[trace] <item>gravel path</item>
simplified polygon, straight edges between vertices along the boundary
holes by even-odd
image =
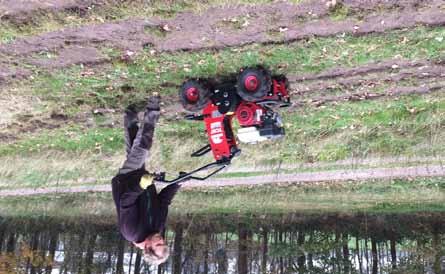
[[[432,165],[430,166],[402,167],[394,168],[382,168],[366,169],[308,172],[292,174],[269,175],[224,179],[212,179],[205,181],[187,181],[182,187],[187,188],[216,187],[235,186],[248,186],[270,184],[291,184],[321,182],[350,181],[360,181],[372,179],[416,178],[421,177],[440,177],[445,176],[445,166],[441,165]],[[25,196],[41,194],[62,193],[102,192],[111,192],[111,185],[94,185],[92,186],[63,187],[35,188],[28,188],[9,190],[0,190],[0,197],[15,196]]]

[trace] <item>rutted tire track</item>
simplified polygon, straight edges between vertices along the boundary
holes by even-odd
[[[325,104],[344,101],[356,101],[378,99],[384,97],[394,97],[411,94],[424,94],[436,92],[445,92],[445,62],[433,62],[425,60],[408,61],[406,60],[395,59],[378,63],[368,64],[362,66],[351,68],[342,67],[329,70],[324,73],[299,75],[291,74],[287,75],[290,82],[290,88],[293,104],[293,106],[297,107],[305,105],[320,106]],[[180,115],[184,109],[178,104],[172,104],[167,107],[166,116],[167,119],[182,119]],[[416,80],[416,83],[403,83],[406,85],[401,85],[404,80],[412,80]],[[166,101],[176,102],[176,97],[170,98]]]
[[[159,51],[167,51],[219,49],[231,46],[239,46],[254,43],[281,43],[294,41],[316,36],[329,36],[345,33],[360,35],[422,25],[431,26],[445,26],[445,2],[436,0],[427,2],[419,0],[393,1],[387,3],[377,0],[367,2],[363,9],[358,8],[363,1],[348,0],[343,3],[353,11],[352,16],[340,21],[330,18],[330,12],[324,1],[309,1],[298,5],[285,2],[280,2],[267,5],[231,7],[210,9],[202,14],[182,13],[170,20],[163,20],[155,18],[148,20],[138,19],[66,29],[17,40],[13,43],[0,45],[0,56],[9,56],[0,60],[0,84],[15,78],[28,77],[33,72],[22,68],[22,64],[30,64],[39,69],[51,69],[68,67],[75,64],[95,65],[112,61],[101,53],[101,48],[111,47],[125,51],[141,52],[145,47]],[[233,19],[244,20],[239,28],[232,25]],[[39,55],[43,52],[50,52],[54,58],[46,59]],[[360,11],[368,11],[365,15],[358,17],[353,16]],[[164,35],[155,34],[152,30],[164,31]],[[376,12],[383,6],[383,12]]]
[[[421,94],[439,91],[445,91],[445,66],[444,62],[416,61],[390,60],[381,63],[369,64],[360,67],[352,68],[337,68],[318,74],[294,75],[290,75],[289,79],[291,83],[292,93],[298,105],[309,103],[318,106],[329,102],[342,101],[353,101],[378,98],[386,96],[396,96],[410,94]]]

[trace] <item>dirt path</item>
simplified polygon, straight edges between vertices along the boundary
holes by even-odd
[[[283,174],[224,179],[212,179],[205,181],[190,181],[184,184],[184,188],[216,187],[235,186],[248,186],[270,184],[295,184],[321,182],[352,181],[360,181],[372,179],[416,178],[423,177],[440,177],[445,176],[445,166],[441,165],[433,165],[429,166],[402,167],[394,168],[381,168],[367,169],[345,170],[326,171],[316,172],[308,172],[292,174]],[[35,188],[37,189],[29,188],[10,190],[0,190],[0,197],[15,196],[25,196],[41,194],[60,193],[104,192],[111,192],[110,185],[94,185],[92,186],[63,187]]]
[[[360,35],[397,29],[414,27],[418,25],[437,26],[445,25],[444,0],[423,1],[419,0],[391,1],[374,0],[370,1],[349,0],[342,3],[348,12],[347,17],[342,20],[334,19],[332,10],[328,8],[325,1],[313,0],[297,4],[282,2],[264,5],[212,8],[201,14],[186,12],[178,14],[175,18],[167,20],[157,18],[137,19],[72,28],[19,39],[11,43],[0,45],[0,84],[15,79],[25,78],[33,73],[29,66],[39,70],[48,70],[68,67],[75,64],[96,65],[112,61],[109,57],[103,54],[103,48],[113,48],[119,50],[124,54],[142,52],[143,49],[162,51],[217,49],[254,43],[281,43],[304,39],[315,36],[329,36],[346,33]],[[25,63],[29,68],[24,68]]]

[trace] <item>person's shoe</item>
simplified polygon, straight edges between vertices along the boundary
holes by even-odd
[[[146,110],[155,110],[159,111],[160,109],[160,102],[161,98],[158,94],[158,96],[153,96],[148,98],[146,106]]]
[[[124,120],[124,127],[129,128],[131,128],[138,125],[139,121],[138,116],[138,112],[134,104],[131,105],[130,105],[125,109]]]

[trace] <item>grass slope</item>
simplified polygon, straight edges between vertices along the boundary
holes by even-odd
[[[234,161],[234,165],[243,166],[264,164],[271,165],[281,162],[286,164],[308,162],[331,161],[352,158],[361,158],[381,156],[439,156],[444,154],[445,95],[428,95],[426,96],[408,96],[395,100],[365,101],[358,103],[347,102],[324,108],[315,108],[306,107],[285,113],[284,117],[287,133],[286,138],[280,141],[251,145],[240,145],[243,151],[241,156]],[[123,159],[123,136],[121,128],[96,128],[90,131],[74,125],[59,129],[48,131],[36,136],[32,135],[16,143],[0,146],[3,161],[11,164],[0,167],[0,174],[3,178],[1,187],[12,186],[41,186],[81,179],[92,178],[101,183],[111,177]],[[212,160],[209,156],[197,159],[188,156],[191,151],[198,148],[206,142],[202,123],[188,121],[172,122],[162,121],[157,130],[149,168],[166,170],[174,173],[179,169],[188,169]]]
[[[10,89],[19,94],[28,94],[36,97],[40,101],[39,110],[43,117],[54,111],[67,115],[70,120],[61,128],[21,134],[19,140],[0,144],[0,160],[9,164],[0,166],[0,187],[29,186],[43,186],[63,183],[76,184],[83,181],[102,182],[108,180],[122,161],[123,147],[122,130],[115,122],[120,119],[120,110],[128,103],[142,99],[151,92],[161,91],[165,98],[177,93],[177,86],[187,77],[204,77],[236,72],[240,67],[261,63],[270,67],[274,72],[292,74],[321,72],[338,66],[351,67],[396,58],[442,60],[445,44],[438,39],[445,36],[444,28],[417,28],[359,37],[349,36],[310,39],[282,45],[253,45],[216,51],[141,54],[128,64],[118,60],[109,67],[97,69],[78,67],[49,74],[43,73],[35,75],[34,79],[16,84]],[[317,108],[307,106],[283,112],[283,116],[287,132],[286,138],[279,142],[252,146],[242,145],[243,154],[234,164],[243,165],[332,161],[356,157],[383,156],[440,156],[444,153],[445,96],[440,92],[433,95],[413,95],[375,101],[342,102]],[[209,162],[211,158],[189,159],[188,154],[206,142],[202,124],[194,122],[162,120],[156,132],[156,141],[153,151],[154,158],[149,162],[149,168],[176,171]],[[91,116],[92,124],[78,123],[76,118],[97,108],[118,109],[116,114]],[[109,54],[113,54],[113,49],[105,49]],[[389,83],[390,86],[404,83]]]
[[[56,101],[65,105],[64,110],[69,113],[76,113],[80,107],[94,107],[120,108],[130,102],[139,100],[151,92],[160,92],[164,95],[175,95],[179,86],[186,78],[205,77],[235,73],[242,67],[263,64],[276,73],[294,74],[322,72],[335,67],[353,67],[374,62],[397,58],[412,60],[422,59],[439,60],[445,58],[445,44],[439,39],[445,37],[445,29],[418,27],[419,28],[357,37],[351,35],[323,38],[315,38],[282,45],[252,45],[215,51],[165,53],[147,52],[140,54],[130,63],[122,62],[118,57],[111,67],[98,70],[92,70],[81,67],[76,67],[51,74],[43,73],[21,88],[31,88],[34,94],[45,100]],[[104,49],[105,54],[116,58],[116,52],[112,49]]]
[[[303,185],[284,186],[264,186],[196,189],[180,191],[171,206],[170,211],[172,216],[200,214],[230,214],[253,215],[287,213],[330,213],[353,212],[384,213],[400,213],[430,211],[444,211],[445,189],[445,182],[442,177],[434,179],[400,180],[369,181],[358,183],[345,182],[339,183],[323,183]],[[49,216],[53,217],[100,216],[114,216],[115,210],[112,202],[111,193],[90,193],[88,194],[41,195],[23,198],[11,197],[5,197],[0,200],[0,216]]]

